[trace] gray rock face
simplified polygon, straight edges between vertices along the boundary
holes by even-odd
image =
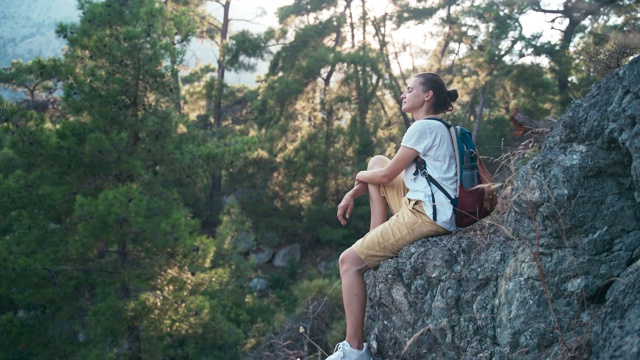
[[[261,291],[266,289],[268,285],[268,281],[262,278],[254,278],[248,284],[252,291],[257,292]]]
[[[259,266],[266,264],[273,257],[274,251],[272,248],[265,246],[260,246],[252,251],[251,254],[252,255],[256,265]]]
[[[288,266],[291,261],[297,264],[300,260],[301,256],[301,244],[296,243],[285,247],[278,251],[274,257],[273,262],[274,265],[280,267],[284,267]]]
[[[247,232],[242,232],[233,238],[232,241],[234,247],[239,253],[243,254],[247,253],[251,250],[256,246],[255,241],[255,235],[251,233]]]
[[[452,235],[422,240],[404,249],[397,258],[384,262],[377,271],[366,274],[368,293],[366,333],[376,359],[554,359],[558,358],[633,359],[640,357],[640,187],[640,58],[636,58],[626,67],[611,74],[566,112],[548,136],[539,155],[532,159],[515,177],[510,205],[504,214],[496,214],[481,223]]]

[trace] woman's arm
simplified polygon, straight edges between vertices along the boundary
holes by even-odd
[[[371,170],[361,171],[356,175],[356,182],[373,184],[378,185],[383,184],[387,184],[394,180],[403,170],[409,166],[419,154],[417,150],[402,145],[396,154],[387,166],[380,168]]]
[[[350,217],[354,204],[354,199],[368,192],[368,184],[386,184],[390,182],[398,176],[418,155],[418,151],[401,145],[399,150],[387,166],[382,168],[364,171],[360,171],[356,176],[355,185],[343,198],[338,206],[337,213],[337,217],[342,225],[346,225],[346,220]]]
[[[361,182],[357,182],[354,186],[349,192],[345,194],[337,209],[337,217],[339,221],[342,225],[346,225],[346,220],[350,217],[352,210],[354,206],[354,199],[364,194],[368,193],[368,187],[366,183]]]

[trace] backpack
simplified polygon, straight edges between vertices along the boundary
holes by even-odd
[[[426,178],[430,188],[432,184],[444,193],[454,207],[456,226],[460,228],[469,226],[490,215],[497,205],[497,192],[490,174],[480,158],[470,132],[465,128],[452,125],[439,118],[428,118],[424,120],[435,120],[445,125],[451,134],[456,159],[458,179],[457,194],[449,194],[426,170],[426,162],[418,156],[414,161],[416,165],[416,172]],[[433,220],[437,222],[437,214],[434,195],[432,189]]]

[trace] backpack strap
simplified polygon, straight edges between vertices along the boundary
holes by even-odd
[[[428,182],[432,183],[446,196],[448,200],[452,203],[454,202],[454,198],[445,190],[443,186],[436,181],[429,173],[426,178]],[[432,199],[433,197],[433,190],[432,192]],[[432,200],[435,202],[435,199]]]
[[[461,180],[460,176],[461,172],[461,167],[459,149],[459,145],[457,139],[457,129],[452,126],[448,128],[452,139],[452,143],[454,151],[456,162],[456,179],[459,184]],[[456,193],[456,197],[458,197],[459,186],[458,185],[455,189]]]
[[[437,121],[441,123],[447,127],[447,129],[449,129],[453,126],[452,125],[445,121],[441,118],[431,117],[427,117],[422,120],[433,120]]]
[[[426,179],[431,191],[433,217],[432,221],[437,222],[437,211],[434,193],[431,184],[432,184],[445,195],[450,202],[455,206],[456,199],[449,194],[439,182],[434,179],[426,170],[426,162],[418,155],[414,161],[416,168],[416,172],[418,172]],[[457,170],[457,174],[460,174],[459,152],[456,137],[456,131],[455,127],[440,118],[428,117],[422,120],[435,120],[445,125],[451,134],[453,147],[455,153]],[[458,196],[456,188],[456,197]],[[415,172],[414,175],[418,175]]]
[[[447,198],[451,202],[453,202],[453,199],[449,193],[427,172],[426,168],[426,164],[425,160],[418,156],[414,159],[416,169],[413,175],[416,176],[419,174],[425,178],[428,184],[431,191],[432,205],[432,209],[433,221],[437,223],[437,211],[434,192],[433,191],[432,184],[436,186],[440,191],[444,193]]]

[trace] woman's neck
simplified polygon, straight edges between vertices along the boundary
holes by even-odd
[[[428,113],[422,114],[414,113],[413,116],[415,121],[424,120],[422,119],[431,118],[440,118],[440,116],[433,114]]]
[[[434,118],[438,118],[439,116],[433,112],[431,106],[423,106],[422,108],[413,113],[412,114],[415,120],[420,120],[424,119],[428,117]],[[429,104],[424,104],[427,105],[431,105]]]

